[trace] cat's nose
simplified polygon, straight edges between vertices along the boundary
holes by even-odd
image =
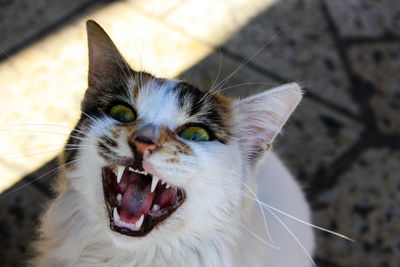
[[[151,139],[141,136],[139,136],[134,139],[134,144],[136,148],[137,151],[144,156],[147,156],[157,149],[158,145],[154,143]]]
[[[149,124],[143,126],[139,128],[137,132],[133,138],[133,143],[136,148],[136,151],[143,155],[145,157],[149,155],[155,150],[157,149],[158,145],[158,141],[156,131],[156,127],[153,125]]]

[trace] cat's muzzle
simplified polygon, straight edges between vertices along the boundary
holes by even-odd
[[[110,228],[115,231],[125,235],[134,236],[143,236],[150,232],[156,225],[163,221],[175,211],[185,201],[185,194],[184,190],[171,185],[156,177],[143,171],[136,169],[132,166],[116,165],[118,166],[107,166],[102,169],[102,176],[104,196],[110,219]]]

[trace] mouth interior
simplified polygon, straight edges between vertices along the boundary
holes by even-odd
[[[183,202],[185,198],[184,191],[163,181],[157,177],[142,171],[135,169],[131,166],[119,166],[109,166],[103,168],[103,185],[104,195],[110,218],[110,228],[120,233],[132,236],[142,236],[148,233],[159,223],[164,220],[178,208]]]

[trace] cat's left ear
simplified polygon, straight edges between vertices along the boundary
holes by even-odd
[[[127,73],[131,70],[129,66],[115,45],[105,31],[93,20],[88,20],[87,23],[88,47],[89,51],[89,71],[88,76],[89,88],[97,89],[116,82],[123,77],[120,76]],[[117,78],[117,81],[113,80]]]
[[[265,152],[269,149],[272,143],[302,98],[302,92],[299,85],[295,83],[290,83],[238,101],[233,104],[233,110],[235,114],[234,129],[234,134],[239,140],[243,152],[248,160],[255,162],[263,156]]]

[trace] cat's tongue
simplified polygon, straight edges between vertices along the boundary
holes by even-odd
[[[129,182],[123,194],[121,202],[118,206],[118,210],[121,221],[122,220],[129,223],[134,223],[139,220],[142,215],[146,215],[150,209],[155,196],[156,195],[154,191],[151,194],[150,188],[150,184],[144,181],[139,174],[134,173],[129,176]]]

